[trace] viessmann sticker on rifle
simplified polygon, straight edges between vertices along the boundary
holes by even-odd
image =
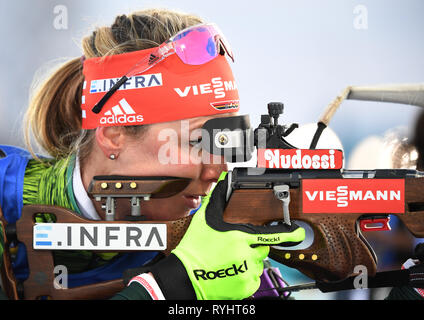
[[[343,165],[343,153],[341,150],[325,149],[309,150],[311,149],[264,149],[258,148],[258,167],[265,168],[294,169],[341,169]]]
[[[167,230],[166,224],[123,224],[88,223],[84,224],[70,223],[41,223],[33,225],[33,249],[46,249],[50,250],[54,249],[67,250],[165,250],[167,242]]]
[[[380,213],[384,214],[405,213],[405,184],[404,179],[304,179],[302,182],[302,195],[303,213]]]

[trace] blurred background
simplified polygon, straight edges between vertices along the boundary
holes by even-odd
[[[19,0],[13,1],[1,0],[0,5],[0,33],[3,43],[0,53],[0,144],[9,144],[23,147],[22,122],[34,79],[42,79],[46,72],[58,63],[81,55],[80,39],[93,31],[95,26],[112,24],[115,16],[150,7],[165,7],[193,13],[218,24],[231,44],[236,58],[233,68],[241,99],[241,112],[250,114],[252,125],[257,126],[268,102],[281,101],[286,107],[281,122],[305,124],[317,121],[324,108],[348,85],[368,85],[424,82],[424,42],[422,38],[424,27],[424,2],[420,0],[365,0],[275,1],[225,0],[203,1],[194,0],[164,1],[123,0],[119,1],[103,0]],[[384,103],[353,101],[347,100],[343,104],[329,125],[343,144],[347,168],[385,167],[376,157],[382,155],[376,151],[392,132],[396,132],[396,139],[408,138],[419,111],[417,107]],[[292,294],[298,299],[329,299],[346,298],[364,299],[384,297],[385,291],[364,290],[339,294],[322,294],[314,290]],[[398,267],[412,251],[414,239],[397,240],[392,232],[389,237],[403,249],[405,242],[406,252],[398,255],[396,250],[381,250],[385,268]],[[297,271],[278,265],[287,281],[293,284],[309,280]]]

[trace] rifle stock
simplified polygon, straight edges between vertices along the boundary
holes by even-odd
[[[299,185],[290,189],[290,195],[291,201],[289,207],[290,219],[306,222],[312,228],[314,235],[313,243],[307,248],[299,250],[289,250],[279,247],[271,247],[270,257],[283,264],[296,269],[313,279],[324,281],[335,281],[347,278],[353,274],[355,266],[362,265],[366,267],[369,275],[374,276],[377,270],[377,258],[373,250],[361,233],[358,222],[365,213],[304,213],[302,206],[302,181],[298,180]],[[251,188],[234,190],[224,214],[224,220],[228,222],[238,222],[242,219],[245,223],[251,222],[264,224],[274,221],[283,220],[283,210],[281,202],[275,197],[272,188]],[[405,225],[408,230],[416,237],[424,237],[424,203],[421,191],[424,187],[424,178],[420,177],[414,178],[405,178],[405,212],[395,214]],[[280,171],[281,175],[281,182],[290,183],[284,171]],[[272,179],[268,179],[269,183],[278,183],[278,169]],[[396,170],[392,170],[388,173],[396,176]],[[258,183],[258,179],[252,178],[253,183]],[[389,212],[381,212],[382,215],[392,214]],[[401,174],[406,171],[398,170]],[[244,181],[249,180],[248,176]]]
[[[301,199],[300,189],[291,189],[290,194],[291,199],[290,206],[291,219],[303,221],[310,225],[314,233],[314,241],[310,247],[302,250],[282,250],[271,248],[270,254],[271,258],[290,267],[295,268],[311,278],[330,281],[342,279],[352,274],[354,266],[361,264],[366,266],[370,274],[374,274],[376,270],[376,263],[371,251],[365,242],[357,233],[356,222],[361,214],[336,215],[332,214],[302,214],[300,199]],[[242,211],[243,216],[252,216],[260,212],[261,222],[266,223],[282,219],[283,212],[281,202],[275,198],[272,190],[260,189],[252,189],[248,190],[237,190],[233,194],[225,212],[225,220],[229,222],[235,222]],[[246,224],[249,219],[245,219]]]

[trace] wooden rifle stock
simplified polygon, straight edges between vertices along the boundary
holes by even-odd
[[[303,213],[302,204],[302,185],[297,188],[290,188],[290,195],[291,199],[289,207],[291,219],[305,222],[310,225],[314,233],[313,243],[307,248],[299,250],[287,250],[283,248],[271,247],[270,257],[285,265],[297,269],[313,279],[324,281],[336,281],[352,276],[355,266],[362,265],[366,267],[370,276],[374,275],[377,269],[376,265],[377,259],[373,250],[364,238],[358,225],[358,221],[364,213]],[[281,201],[274,196],[272,189],[240,189],[234,191],[224,214],[226,222],[265,223],[282,219],[283,213]],[[405,178],[405,213],[395,214],[415,237],[424,237],[424,198],[422,194],[424,187],[424,177]],[[382,211],[383,216],[389,214]]]
[[[314,241],[310,247],[302,250],[288,250],[271,248],[270,257],[275,260],[290,267],[295,268],[311,278],[330,281],[343,279],[351,275],[355,266],[360,265],[366,266],[370,275],[376,273],[376,262],[371,249],[361,235],[356,225],[357,221],[362,214],[303,214],[301,206],[301,193],[300,189],[290,189],[290,216],[292,220],[304,221],[310,225],[314,233]],[[283,212],[281,201],[275,198],[271,189],[245,189],[234,192],[226,211],[228,220],[231,215],[231,222],[237,220],[236,212],[243,212],[243,216],[251,216],[260,212],[262,219],[271,221],[281,219]]]

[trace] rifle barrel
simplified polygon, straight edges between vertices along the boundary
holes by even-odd
[[[396,103],[419,106],[424,108],[424,84],[403,84],[399,85],[391,85],[369,86],[354,86],[350,88],[350,92],[347,97],[347,99],[352,100],[359,100],[383,102],[387,102]]]

